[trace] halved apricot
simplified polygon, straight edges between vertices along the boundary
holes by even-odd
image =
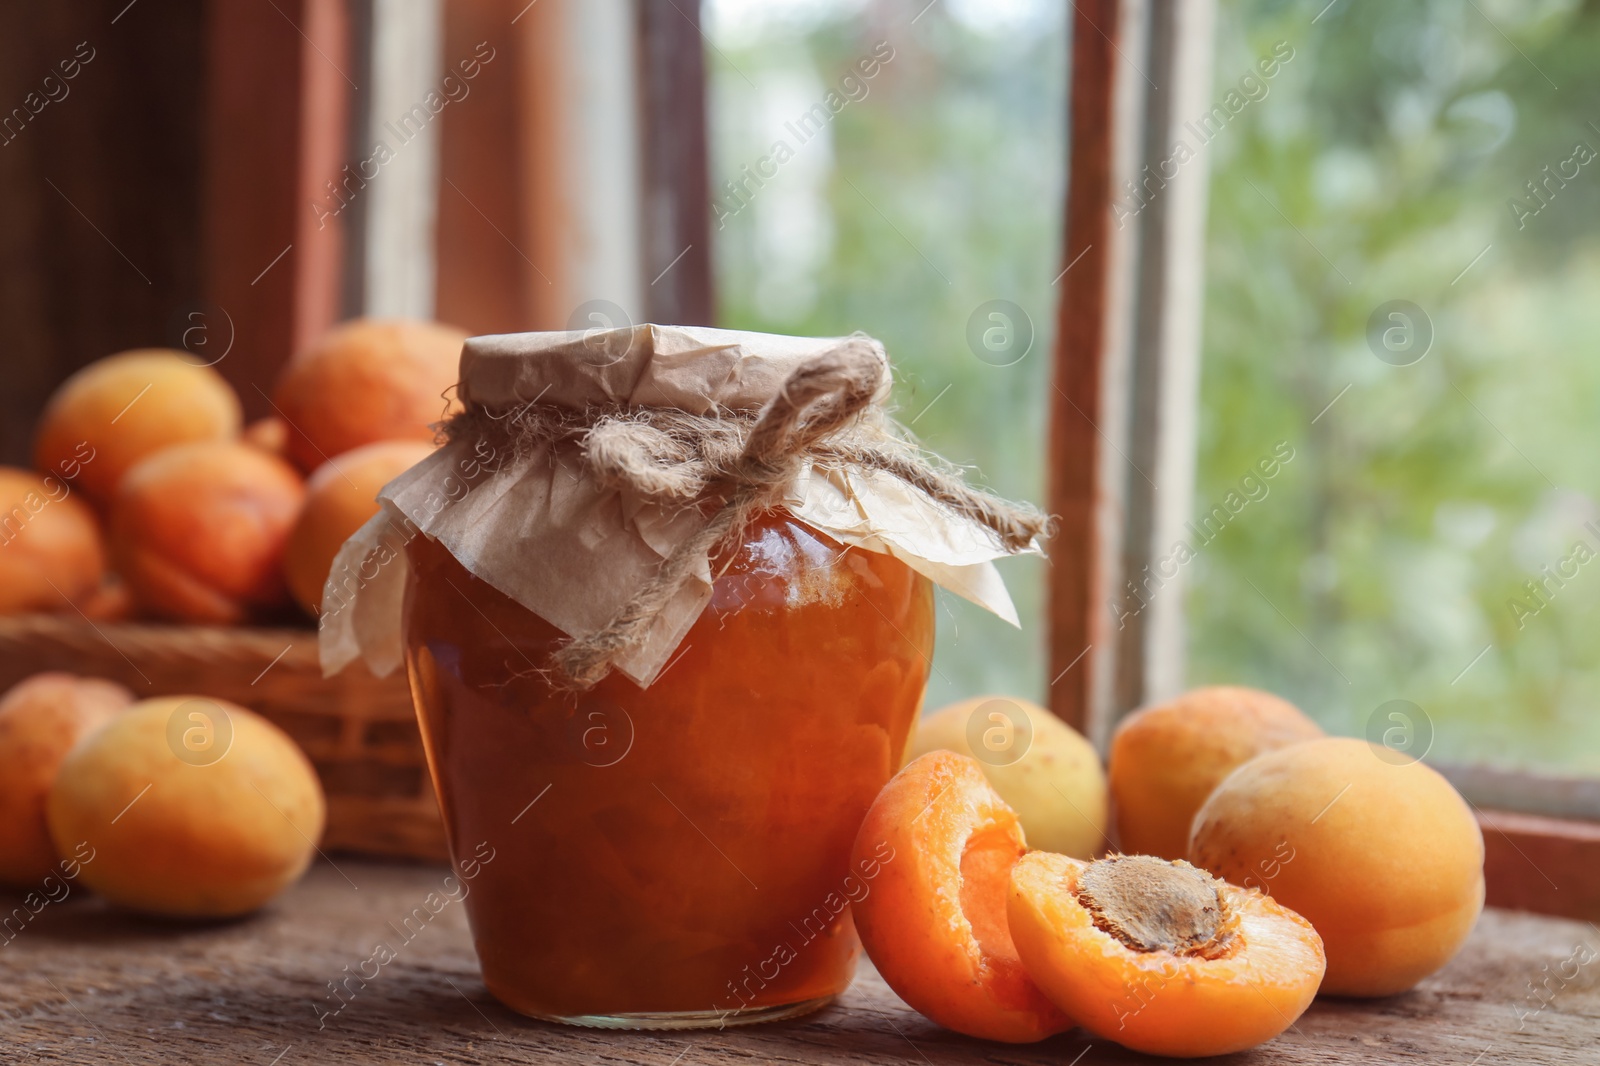
[[[1012,869],[1007,904],[1008,925],[1018,954],[1038,987],[1088,1031],[1136,1050],[1177,1057],[1218,1055],[1252,1047],[1286,1030],[1314,999],[1326,963],[1321,940],[1309,922],[1259,892],[1234,887],[1185,862],[1118,854],[1090,863],[1046,852],[1024,856]]]
[[[866,951],[886,983],[913,1008],[943,1026],[968,1035],[1015,1043],[1032,1042],[1071,1027],[1072,1021],[1055,1008],[1024,971],[1007,926],[1005,903],[1010,868],[1027,850],[1018,818],[988,783],[980,766],[972,758],[941,750],[921,756],[904,767],[881,791],[864,819],[853,848],[852,868],[863,869],[869,860],[879,870],[868,896],[853,904],[854,921]]]

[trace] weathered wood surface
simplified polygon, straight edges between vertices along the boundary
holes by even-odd
[[[1025,1048],[986,1043],[946,1032],[912,1012],[868,969],[837,1005],[793,1022],[717,1032],[613,1033],[551,1026],[524,1020],[494,1003],[480,983],[461,906],[451,902],[408,943],[393,928],[443,882],[444,869],[341,859],[316,865],[306,879],[263,913],[242,921],[198,927],[156,923],[119,914],[79,892],[47,906],[0,947],[0,1063],[235,1063],[247,1066],[297,1066],[304,1063],[368,1064],[629,1063],[689,1066],[719,1063],[1101,1064],[1151,1061],[1075,1032]],[[1220,1061],[1255,1066],[1311,1063],[1600,1064],[1600,930],[1589,924],[1490,910],[1458,960],[1412,993],[1377,1002],[1319,1001],[1291,1032],[1265,1047]],[[319,1031],[319,1012],[329,1009],[328,983],[369,956],[380,941],[395,947],[398,955]]]

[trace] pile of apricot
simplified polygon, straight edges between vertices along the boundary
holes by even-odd
[[[1030,703],[993,697],[960,704],[927,717],[912,760],[884,787],[858,830],[856,856],[893,848],[871,894],[852,908],[863,945],[885,981],[913,1008],[956,1032],[1007,1042],[1032,1042],[1073,1027],[1146,1053],[1185,1057],[1223,1054],[1255,1046],[1287,1030],[1318,995],[1383,996],[1405,991],[1449,961],[1465,941],[1483,905],[1483,838],[1466,803],[1435,770],[1365,741],[1328,737],[1292,703],[1246,688],[1207,688],[1128,716],[1112,740],[1107,776],[1083,739]],[[1108,792],[1118,850],[1100,827]],[[1068,842],[1061,850],[1030,850],[1036,837]],[[1001,743],[1020,732],[1028,739],[1019,753]]]
[[[239,398],[218,369],[177,350],[141,349],[112,355],[83,368],[60,386],[39,418],[31,471],[0,467],[0,613],[78,610],[95,619],[141,617],[220,624],[289,619],[296,608],[316,615],[326,576],[339,545],[378,509],[374,497],[383,484],[430,454],[437,421],[450,412],[443,394],[455,383],[463,332],[431,322],[357,320],[338,327],[288,363],[270,399],[275,414],[245,427]]]
[[[61,885],[71,881],[131,910],[174,917],[229,917],[254,911],[298,878],[308,865],[325,822],[325,801],[313,768],[291,738],[266,720],[235,703],[193,696],[170,696],[135,702],[126,688],[107,681],[46,672],[26,679],[0,697],[0,883],[30,891],[23,904],[34,912],[42,897],[61,899]]]

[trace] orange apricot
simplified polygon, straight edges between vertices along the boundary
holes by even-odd
[[[47,610],[65,610],[89,596],[101,582],[107,561],[96,517],[90,507],[72,494],[72,482],[53,474],[41,478],[30,471],[0,466],[0,614]]]
[[[1403,991],[1444,965],[1463,945],[1482,908],[1485,890],[1483,837],[1471,810],[1447,780],[1426,765],[1357,738],[1323,738],[1265,754],[1241,766],[1220,785],[1194,818],[1189,860],[1220,877],[1245,883],[1246,877],[1311,921],[1324,940],[1328,962],[1324,993],[1379,997]]]
[[[1012,869],[1007,901],[1009,927],[1020,958],[1039,988],[1089,1032],[1139,1051],[1177,1057],[1215,1056],[1255,1046],[1285,1031],[1313,1000],[1324,971],[1323,947],[1311,923],[1261,893],[1227,884],[1188,864],[1151,857],[1114,855],[1091,863],[1039,851],[1023,857]]]
[[[308,473],[333,457],[360,446],[382,440],[432,441],[435,432],[429,427],[447,414],[444,392],[457,382],[460,350],[466,333],[432,321],[358,319],[332,329],[312,348],[298,355],[285,369],[276,390],[276,404],[289,429],[286,454]]]
[[[304,488],[297,473],[286,462],[241,441],[178,445],[151,456],[128,472],[112,504],[112,544],[117,566],[141,607],[156,615],[182,621],[229,623],[243,621],[252,611],[276,607],[288,600],[281,567],[284,543],[303,502]]]
[[[333,561],[344,541],[379,510],[375,495],[388,482],[432,453],[433,444],[417,441],[382,441],[349,451],[320,466],[307,481],[307,499],[289,536],[284,557],[284,572],[292,595],[312,615],[318,614],[324,585]]]
[[[151,913],[184,917],[226,917],[252,912],[298,878],[308,866],[325,824],[326,802],[312,765],[288,735],[264,718],[227,701],[191,696],[172,696],[139,701],[72,750],[63,763],[47,799],[47,821],[59,853],[85,856],[80,875],[86,886],[119,906]]]
[[[41,417],[35,439],[34,466],[41,471],[74,479],[91,498],[103,503],[111,497],[125,472],[146,456],[171,445],[196,441],[218,441],[236,437],[241,425],[241,406],[230,385],[214,368],[195,364],[182,352],[164,349],[137,349],[100,359],[73,374],[54,392]]]
[[[864,947],[885,982],[911,1006],[942,1026],[968,1035],[1015,1043],[1038,1041],[1073,1024],[1044,997],[1023,968],[1006,925],[1005,900],[1010,868],[1027,851],[1020,822],[986,779],[980,766],[972,758],[940,749],[913,760],[891,779],[872,804],[854,842],[852,867],[872,859],[881,869],[870,895],[853,905],[854,920]]]
[[[1139,709],[1121,722],[1112,739],[1108,763],[1109,784],[1120,849],[1126,853],[1153,855],[1168,859],[1185,859],[1192,817],[1212,791],[1234,768],[1261,753],[1325,735],[1321,729],[1292,704],[1269,693],[1245,687],[1215,686],[1196,689],[1167,702]]]
[[[132,695],[120,685],[108,681],[52,672],[33,675],[16,684],[0,698],[0,813],[0,883],[35,886],[53,871],[57,858],[45,820],[45,800],[63,760],[78,741],[105,724],[132,702]]]

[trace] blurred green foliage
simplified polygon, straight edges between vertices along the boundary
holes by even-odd
[[[1215,52],[1215,98],[1194,104],[1196,119],[1283,41],[1295,56],[1207,146],[1211,179],[1196,512],[1208,510],[1281,439],[1297,450],[1262,502],[1252,504],[1187,567],[1191,681],[1255,683],[1293,698],[1335,732],[1360,734],[1385,701],[1408,698],[1428,712],[1435,756],[1600,770],[1600,514],[1591,462],[1599,415],[1600,158],[1576,162],[1600,149],[1600,4],[1536,0],[1408,0],[1392,4],[1221,0]],[[733,179],[786,136],[784,123],[822,99],[881,40],[895,56],[767,182],[748,185],[717,235],[721,315],[728,326],[820,335],[863,329],[885,340],[898,368],[898,411],[930,447],[977,470],[999,492],[1035,499],[1042,496],[1048,351],[1056,296],[1065,151],[1066,30],[1057,4],[936,4],[916,19],[897,3],[754,6],[722,0],[711,5],[714,176]],[[1005,568],[1026,623],[1020,633],[944,594],[931,703],[984,690],[1044,693],[1042,562],[1023,559]],[[1035,329],[1031,351],[1009,367],[978,359],[965,339],[972,311],[992,298],[1019,304]],[[1423,308],[1433,340],[1421,361],[1379,360],[1367,336],[1375,309],[1401,299]]]
[[[1535,199],[1525,185],[1572,157],[1577,143],[1600,148],[1599,5],[1535,3],[1338,3],[1311,25],[1306,5],[1259,1],[1224,4],[1216,56],[1219,85],[1283,39],[1298,52],[1265,99],[1213,143],[1198,501],[1214,498],[1273,441],[1286,438],[1299,452],[1267,500],[1200,556],[1189,593],[1192,681],[1246,680],[1289,695],[1335,731],[1360,734],[1385,700],[1411,699],[1429,714],[1436,756],[1600,769],[1600,628],[1591,610],[1600,589],[1600,566],[1558,568],[1580,540],[1600,554],[1591,466],[1600,380],[1592,345],[1600,310],[1589,293],[1600,280],[1600,161],[1568,170]],[[1373,310],[1394,299],[1417,303],[1432,321],[1433,345],[1421,361],[1399,367],[1377,358],[1367,336]],[[1522,587],[1529,579],[1547,582],[1538,601]]]

